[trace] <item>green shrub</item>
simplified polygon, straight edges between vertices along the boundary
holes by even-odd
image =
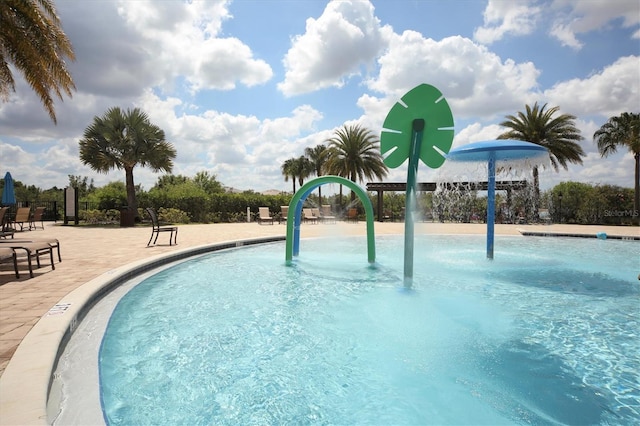
[[[189,215],[185,212],[181,210],[173,208],[163,208],[158,209],[158,217],[159,221],[169,223],[189,223],[190,221]]]

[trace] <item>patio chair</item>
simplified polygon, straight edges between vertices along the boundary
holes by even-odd
[[[23,231],[25,224],[31,229],[31,211],[30,207],[22,207],[17,209],[15,217],[13,221],[14,227],[17,231],[17,226],[20,225],[20,231]]]
[[[303,208],[302,217],[305,222],[308,222],[317,223],[318,217],[319,216],[314,215],[314,214],[311,208]]]
[[[281,206],[281,213],[279,223],[285,222],[284,223],[288,222],[287,221],[288,213],[288,207],[290,206]]]
[[[36,207],[36,208],[30,221],[30,228],[37,229],[36,221],[41,223],[40,227],[44,230],[44,224],[43,219],[45,208],[46,207]]]
[[[162,226],[160,225],[156,211],[152,208],[145,208],[146,211],[150,217],[152,224],[152,233],[149,241],[147,247],[151,244],[151,242],[155,234],[155,239],[153,242],[154,246],[156,244],[158,237],[161,232],[169,232],[170,234],[169,242],[171,246],[173,238],[173,243],[177,245],[178,226]],[[175,232],[175,237],[173,236]]]
[[[61,263],[60,243],[58,239],[52,238],[18,238],[13,240],[10,242],[17,243],[44,243],[49,244],[50,247],[57,250],[57,257]]]
[[[347,213],[346,221],[351,221],[358,222],[358,216],[357,209],[355,208],[350,208]]]
[[[9,208],[7,207],[2,207],[0,210],[0,238],[6,238],[10,235],[13,239],[14,231],[9,225],[9,220],[7,212]]]
[[[271,217],[270,211],[268,207],[259,207],[259,211],[257,221],[258,219],[258,223],[262,225],[263,222],[270,222],[272,226],[274,222],[272,215]]]
[[[538,209],[538,215],[541,222],[545,224],[550,225],[551,223],[551,217],[548,209]]]
[[[46,242],[18,242],[15,240],[2,240],[0,243],[0,248],[10,248],[16,251],[24,251],[28,263],[28,267],[30,275],[33,279],[34,274],[33,271],[32,258],[35,258],[39,269],[41,267],[40,256],[48,254],[50,258],[50,263],[53,271],[55,268],[53,254],[53,248]]]
[[[328,223],[335,223],[336,221],[336,217],[332,214],[331,207],[330,205],[322,205],[321,208],[320,216],[323,222]]]
[[[2,263],[8,260],[12,260],[15,274],[16,278],[20,278],[19,273],[17,261],[17,256],[14,249],[10,248],[0,248],[0,263]]]

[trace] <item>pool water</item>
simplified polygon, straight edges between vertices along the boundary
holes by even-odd
[[[413,289],[403,288],[403,237],[378,237],[376,265],[366,263],[366,238],[303,239],[299,257],[291,267],[284,264],[284,243],[229,250],[192,259],[153,275],[134,287],[119,301],[109,321],[99,352],[100,395],[106,423],[113,425],[148,424],[195,425],[258,424],[633,424],[640,417],[640,244],[626,241],[523,237],[496,238],[494,261],[485,259],[484,236],[418,236],[415,242]]]

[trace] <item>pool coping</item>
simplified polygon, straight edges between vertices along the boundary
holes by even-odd
[[[562,237],[585,238],[611,239],[615,239],[629,241],[640,241],[640,236],[622,235],[609,235],[604,232],[592,234],[593,233],[577,233],[555,232],[528,231],[518,228],[517,230],[521,235],[526,236],[554,237]]]
[[[4,372],[0,381],[0,412],[3,413],[1,423],[26,425],[51,424],[57,412],[57,400],[48,400],[57,392],[51,392],[58,361],[74,331],[87,313],[103,296],[116,287],[132,278],[163,265],[202,254],[238,247],[274,242],[285,241],[285,236],[271,236],[261,238],[234,240],[192,247],[143,259],[112,269],[82,285],[66,295],[39,320],[21,342]]]

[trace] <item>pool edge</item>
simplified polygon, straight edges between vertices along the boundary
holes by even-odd
[[[26,425],[51,424],[57,412],[51,413],[49,403],[57,363],[71,335],[75,330],[78,324],[93,305],[111,290],[127,280],[162,265],[202,254],[226,249],[286,240],[283,235],[259,238],[237,240],[201,245],[143,259],[112,269],[89,281],[67,294],[38,321],[21,342],[0,378],[0,412],[2,416],[1,423]]]

